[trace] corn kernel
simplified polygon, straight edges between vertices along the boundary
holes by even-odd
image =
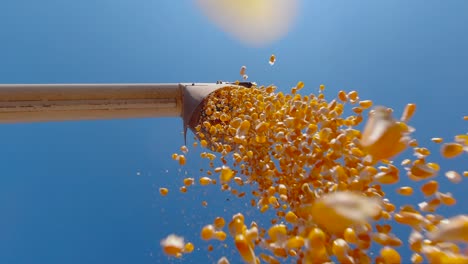
[[[385,247],[380,250],[380,254],[382,257],[385,264],[396,264],[401,263],[401,257],[399,253],[394,249],[390,247]]]
[[[185,165],[186,163],[186,159],[184,155],[180,155],[179,154],[178,159],[180,165]]]
[[[414,104],[407,104],[401,117],[400,120],[404,122],[408,122],[414,114],[414,113],[416,109],[416,105]]]
[[[194,245],[191,243],[189,242],[185,244],[184,249],[184,253],[189,253],[193,252],[194,248]]]
[[[201,238],[204,240],[208,240],[212,239],[215,235],[215,227],[212,225],[207,225],[203,227],[201,231]]]
[[[195,181],[194,178],[185,178],[183,181],[185,186],[189,186],[193,185],[194,181]]]
[[[240,76],[244,76],[246,71],[246,66],[242,66],[239,73],[240,73]]]
[[[399,188],[398,187],[397,192],[398,194],[406,196],[411,196],[413,193],[413,188],[408,186],[403,186]]]
[[[246,239],[244,235],[240,234],[239,234],[235,236],[235,244],[237,249],[243,260],[247,263],[256,263],[256,257],[252,247],[248,241]]]
[[[371,100],[362,100],[364,101],[360,101],[359,104],[363,109],[367,109],[371,107],[373,103]]]
[[[432,241],[445,241],[460,242],[464,242],[464,243],[468,242],[468,215],[459,215],[445,220],[440,223],[435,230],[429,233],[428,236]]]
[[[210,184],[212,180],[208,177],[201,177],[199,180],[200,185],[205,186]]]
[[[168,194],[169,190],[166,188],[159,188],[160,195],[162,196],[166,196]]]
[[[276,56],[273,54],[272,54],[269,59],[269,63],[270,65],[274,65],[274,64],[276,60]]]
[[[441,149],[441,153],[443,157],[448,158],[453,158],[459,156],[463,151],[463,147],[461,144],[455,143],[446,143],[442,145]]]
[[[421,188],[421,190],[425,196],[430,196],[436,193],[438,189],[438,182],[433,180],[424,184]]]
[[[181,237],[172,234],[167,237],[160,242],[162,243],[160,243],[163,248],[164,253],[170,256],[180,256],[184,249],[185,244],[184,243],[184,239]]]
[[[216,217],[214,221],[214,224],[215,228],[220,229],[221,229],[225,226],[225,222],[224,218],[220,217]]]
[[[462,178],[460,174],[459,174],[455,171],[447,171],[445,174],[446,178],[453,183],[457,184],[461,182],[462,180]]]

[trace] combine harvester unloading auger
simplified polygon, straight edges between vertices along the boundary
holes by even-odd
[[[188,127],[193,131],[198,124],[201,108],[205,99],[214,91],[227,87],[237,86],[251,87],[253,83],[236,83],[218,82],[216,83],[191,83],[157,84],[152,83],[144,84],[0,84],[0,123],[48,122],[53,121],[90,120],[167,117],[182,117],[185,133]]]

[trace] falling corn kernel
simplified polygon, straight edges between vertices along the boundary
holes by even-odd
[[[443,142],[443,139],[442,138],[434,137],[435,138],[431,138],[431,141],[438,144]]]
[[[185,146],[181,146],[180,149],[182,152],[186,154],[187,152],[188,154],[188,150],[187,146],[183,145]]]
[[[246,66],[242,66],[240,70],[240,75],[243,76],[245,75],[246,70]]]
[[[207,225],[203,227],[201,231],[201,238],[204,240],[208,240],[212,239],[215,235],[215,227],[212,225]]]
[[[224,227],[225,223],[225,222],[224,218],[220,217],[216,217],[214,221],[214,224],[215,228],[220,229],[222,229]]]
[[[224,166],[223,166],[221,170],[220,179],[221,182],[224,183],[229,182],[232,178],[234,175],[234,171],[229,168],[230,167]]]
[[[159,192],[161,196],[166,196],[168,194],[169,190],[166,188],[159,188]]]
[[[193,252],[194,248],[194,245],[191,243],[189,242],[185,244],[184,249],[184,253],[189,253]]]
[[[187,187],[185,186],[181,186],[179,189],[181,193],[186,193],[187,191]]]
[[[362,100],[364,101],[360,101],[359,104],[363,109],[367,109],[371,107],[373,103],[371,100]]]
[[[430,196],[436,193],[438,189],[438,185],[439,186],[437,181],[433,181],[433,180],[424,184],[421,188],[422,193],[426,196]]]
[[[186,163],[186,159],[184,155],[179,155],[178,160],[180,165],[185,165]]]
[[[381,208],[379,201],[376,199],[367,198],[358,194],[351,192],[338,192],[332,193],[323,196],[311,206],[311,215],[315,222],[332,233],[341,233],[348,227],[361,223],[365,223],[370,218],[375,216],[380,212]]]
[[[235,244],[237,249],[243,260],[247,263],[256,263],[256,257],[252,247],[248,241],[246,239],[244,235],[240,234],[235,236]]]
[[[441,146],[441,153],[443,157],[448,158],[453,158],[459,156],[463,151],[463,147],[461,144],[455,143],[446,143]]]
[[[414,114],[414,113],[416,109],[416,105],[414,104],[407,104],[400,119],[400,120],[404,122],[408,122]]]
[[[454,217],[444,220],[438,225],[437,225],[436,229],[428,234],[429,239],[433,241],[446,241],[461,242],[468,243],[468,215],[459,215]]]
[[[413,188],[408,186],[402,186],[397,189],[397,193],[401,195],[407,196],[411,196],[413,193]]]
[[[384,262],[384,264],[397,264],[401,263],[401,257],[399,253],[394,249],[390,247],[385,247],[380,250],[380,255],[381,255]]]
[[[460,174],[455,171],[447,171],[445,174],[445,175],[449,181],[451,181],[453,183],[457,184],[461,182],[462,180],[462,178]]]
[[[182,253],[185,247],[184,238],[173,234],[172,234],[167,237],[161,241],[161,245],[165,254],[172,256],[179,257]]]
[[[193,185],[194,181],[195,181],[194,178],[185,178],[183,181],[185,186],[189,186]]]
[[[200,185],[205,186],[211,184],[212,180],[208,177],[201,177],[199,180]]]
[[[287,212],[285,216],[285,220],[290,223],[294,223],[293,224],[297,222],[298,218],[296,214],[294,212],[290,211],[288,212]]]
[[[300,82],[298,82],[296,86],[297,90],[301,90],[304,86],[304,84],[301,80]]]
[[[386,159],[393,157],[402,151],[406,148],[406,144],[404,141],[402,126],[394,120],[388,110],[382,107],[378,107],[373,110],[374,112],[369,116],[369,120],[365,126],[361,141],[362,146],[377,160]]]
[[[270,57],[269,62],[270,65],[274,65],[274,64],[276,60],[276,57],[273,53]]]

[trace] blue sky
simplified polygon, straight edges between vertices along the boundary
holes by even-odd
[[[221,31],[199,12],[194,3],[188,0],[83,0],[79,1],[63,0],[6,0],[0,2],[0,83],[115,83],[138,82],[214,82],[218,80],[237,80],[240,66],[246,65],[250,80],[263,84],[275,83],[284,92],[301,80],[307,84],[302,93],[316,92],[321,83],[326,85],[329,99],[342,89],[359,91],[362,97],[393,108],[398,115],[409,101],[417,104],[417,112],[411,123],[417,129],[415,137],[434,152],[433,160],[441,163],[442,170],[468,170],[466,155],[454,160],[440,160],[437,146],[428,140],[435,136],[449,138],[468,131],[468,123],[460,118],[468,113],[466,102],[468,95],[468,2],[461,0],[440,1],[436,0],[390,1],[360,0],[302,1],[296,24],[285,38],[262,48],[249,47]],[[247,221],[259,218],[257,213],[244,204],[249,201],[233,199],[213,188],[194,187],[184,196],[177,191],[185,174],[197,177],[203,164],[192,151],[188,157],[188,165],[181,170],[170,157],[183,143],[181,120],[168,118],[151,119],[0,125],[0,213],[0,263],[212,263],[224,254],[235,263],[240,261],[232,247],[226,249],[215,243],[215,251],[206,254],[207,244],[198,239],[200,228],[220,215],[227,217],[238,211],[248,212]],[[160,251],[159,240],[173,231],[196,243],[197,250],[180,261],[168,260]],[[465,181],[457,186],[439,176],[442,190],[453,192],[460,203],[454,208],[440,210],[447,216],[467,212],[463,205],[468,202]],[[160,197],[157,190],[166,185],[171,191],[168,197]],[[404,200],[392,194],[398,203],[418,203],[418,195],[412,200]],[[272,68],[267,62],[271,53],[277,54],[277,62]],[[406,239],[405,228],[397,228],[396,232]],[[208,209],[200,206],[201,200],[208,200]],[[408,259],[408,252],[402,249],[402,254]],[[388,190],[392,193],[396,187],[390,186]],[[403,177],[401,184],[410,183]]]

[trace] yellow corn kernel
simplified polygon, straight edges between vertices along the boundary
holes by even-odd
[[[345,229],[343,236],[346,242],[350,243],[355,244],[358,242],[358,237],[354,229],[349,227]]]
[[[447,171],[445,174],[445,175],[449,181],[451,181],[453,183],[457,184],[461,182],[462,180],[462,178],[460,174],[455,171]]]
[[[446,143],[441,146],[441,153],[443,157],[448,158],[453,158],[459,156],[463,151],[463,147],[461,144],[457,143]]]
[[[180,192],[182,193],[186,193],[187,191],[187,190],[186,186],[183,186],[179,188]]]
[[[347,99],[348,101],[347,95],[345,91],[341,90],[340,92],[339,90],[338,96],[339,100],[341,100],[343,102],[347,102]]]
[[[432,180],[424,184],[421,188],[422,193],[426,196],[430,196],[436,193],[438,189],[438,182]]]
[[[384,262],[384,264],[397,264],[401,263],[401,257],[399,253],[394,249],[390,247],[385,247],[380,250],[380,254]]]
[[[468,120],[468,116],[464,116],[463,119],[463,120],[467,121]]]
[[[214,224],[215,228],[220,229],[221,229],[225,226],[225,222],[224,218],[220,217],[216,217],[213,224]]]
[[[394,120],[388,110],[383,107],[376,107],[370,115],[366,125],[365,126],[360,143],[375,160],[388,159],[398,154],[406,148],[403,135],[404,131],[401,125]]]
[[[208,146],[208,142],[206,140],[202,139],[200,142],[200,145],[205,148]]]
[[[416,109],[416,106],[417,105],[409,103],[411,104],[407,104],[400,119],[400,120],[404,122],[408,122],[414,114],[414,113]]]
[[[163,249],[164,253],[170,256],[176,256],[176,257],[180,256],[184,249],[184,239],[181,237],[171,234],[160,242],[161,245]]]
[[[301,81],[299,81],[296,86],[297,90],[301,90],[304,86],[304,83]]]
[[[189,186],[193,185],[194,181],[194,178],[185,178],[183,181],[185,186]]]
[[[365,223],[370,218],[379,214],[382,209],[378,200],[365,197],[361,195],[351,192],[337,192],[333,193],[330,193],[323,196],[313,204],[310,213],[315,222],[320,226],[332,233],[342,234],[343,231],[348,227],[361,223]]]
[[[359,99],[357,91],[352,91],[348,93],[347,97],[352,101],[357,101]]]
[[[460,135],[456,135],[455,138],[455,142],[459,143],[466,146],[467,144],[468,146],[468,134],[462,134]]]
[[[273,53],[270,57],[269,62],[270,65],[274,65],[274,64],[276,60],[276,57]]]
[[[350,248],[346,241],[343,239],[339,238],[334,240],[332,246],[332,250],[333,254],[339,258],[343,258],[347,256],[348,255],[348,251]]]
[[[206,207],[208,205],[207,201],[202,201],[202,206]]]
[[[245,137],[248,132],[250,128],[250,122],[247,120],[243,120],[240,125],[236,132],[236,136],[241,137]]]
[[[235,236],[235,244],[237,249],[243,260],[247,263],[256,263],[256,257],[253,248],[250,243],[246,240],[245,236],[241,234],[239,234]]]
[[[406,212],[402,211],[394,215],[394,219],[397,223],[404,224],[412,226],[417,226],[424,222],[425,220],[423,216],[418,213]]]
[[[184,253],[189,253],[193,252],[194,248],[194,245],[190,242],[189,242],[185,244],[184,249]]]
[[[360,107],[364,108],[362,109],[367,109],[371,107],[373,103],[371,100],[364,100],[359,102]]]
[[[431,138],[431,141],[438,144],[443,142],[443,138],[433,137],[435,138]]]
[[[188,154],[188,150],[187,146],[183,145],[185,146],[181,146],[180,149],[182,152],[186,154],[187,152]]]
[[[169,190],[166,188],[159,188],[160,195],[162,196],[166,196],[168,194]]]
[[[178,160],[180,165],[185,165],[186,163],[186,159],[184,155],[179,155]]]
[[[418,264],[423,263],[424,259],[423,258],[420,254],[416,253],[413,253],[411,257],[411,260],[412,264]]]
[[[399,188],[398,187],[397,192],[398,194],[406,196],[411,196],[413,193],[413,188],[408,186],[403,186]]]
[[[454,217],[444,220],[439,224],[437,225],[436,229],[428,234],[428,238],[435,242],[440,241],[461,242],[468,243],[468,215],[459,215]]]
[[[208,240],[212,239],[215,235],[215,227],[212,225],[207,225],[203,227],[201,231],[201,238],[204,240]]]
[[[240,77],[241,76],[245,75],[246,70],[246,66],[242,66],[239,73],[240,73]]]
[[[234,171],[228,167],[227,166],[223,166],[221,170],[220,179],[221,183],[226,183],[230,181],[234,175]]]
[[[208,177],[201,177],[199,180],[200,185],[205,186],[210,184],[212,180]]]
[[[289,223],[295,224],[298,220],[298,216],[293,212],[292,211],[288,211],[285,216],[285,220]]]
[[[278,240],[283,238],[286,237],[287,231],[286,226],[284,225],[274,225],[268,230],[268,234],[270,238],[274,241],[278,241]]]
[[[438,192],[436,195],[440,200],[442,204],[449,206],[452,206],[456,204],[456,200],[452,195],[451,193],[446,193],[446,194]]]
[[[217,240],[222,241],[224,241],[226,239],[227,235],[225,232],[221,231],[215,231],[214,236]]]
[[[303,247],[305,245],[305,241],[303,237],[299,236],[293,236],[288,239],[286,243],[286,248],[290,249],[294,249]]]

